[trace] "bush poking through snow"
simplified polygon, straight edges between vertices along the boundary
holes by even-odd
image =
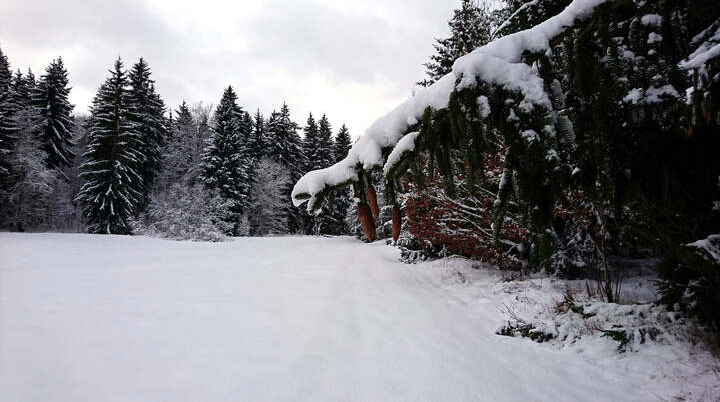
[[[676,341],[678,329],[687,323],[679,313],[669,312],[663,307],[652,304],[644,304],[624,305],[587,300],[583,301],[576,301],[572,293],[568,292],[563,299],[530,319],[522,317],[510,307],[505,304],[505,313],[510,319],[495,332],[499,335],[524,337],[539,343],[551,341],[563,347],[574,343],[584,337],[597,337],[610,339],[618,343],[617,350],[621,353],[628,351],[638,351],[645,343],[654,342],[667,344]]]
[[[221,218],[223,211],[227,211],[227,201],[216,194],[198,185],[187,187],[175,183],[167,191],[152,197],[146,214],[132,224],[135,232],[145,235],[177,240],[197,240],[218,242],[226,239],[225,234],[233,229],[232,225]]]

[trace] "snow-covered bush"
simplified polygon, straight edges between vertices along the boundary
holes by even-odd
[[[645,345],[653,342],[668,344],[676,341],[681,328],[688,324],[687,319],[680,314],[669,312],[661,306],[650,304],[640,304],[624,305],[593,301],[577,301],[567,296],[562,300],[557,302],[544,311],[538,312],[531,318],[526,318],[507,308],[508,321],[497,330],[497,335],[525,337],[540,343],[553,342],[561,346],[571,345],[584,337],[602,337],[617,341],[617,352],[637,351]]]
[[[666,252],[666,258],[659,267],[663,280],[660,287],[663,295],[663,301],[669,305],[695,314],[708,324],[714,335],[714,343],[720,347],[720,317],[717,312],[720,305],[720,234],[716,234],[683,246],[676,247]]]
[[[166,192],[153,194],[146,213],[133,223],[134,232],[146,235],[178,240],[224,241],[226,234],[234,228],[222,217],[222,213],[227,210],[226,201],[216,193],[197,185],[190,187],[176,184],[170,186]]]

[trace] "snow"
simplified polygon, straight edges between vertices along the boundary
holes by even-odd
[[[552,109],[543,81],[532,67],[522,62],[521,57],[525,51],[540,52],[550,49],[550,40],[578,21],[589,17],[598,5],[613,0],[574,0],[565,10],[533,28],[502,37],[479,48],[455,61],[452,72],[448,74],[429,87],[419,89],[415,95],[373,123],[353,146],[345,159],[328,168],[309,172],[298,181],[292,191],[293,202],[297,207],[309,199],[308,210],[314,209],[319,194],[327,189],[358,180],[358,166],[367,171],[383,167],[382,149],[394,147],[413,123],[419,121],[427,107],[437,110],[447,107],[450,95],[456,88],[460,89],[475,86],[478,79],[522,94],[524,98],[519,107],[528,113],[536,106]]]
[[[720,234],[715,234],[717,235],[712,235],[705,239],[699,240],[694,242],[687,245],[705,251],[708,257],[714,262],[720,264]]]
[[[686,61],[680,63],[680,67],[688,70],[702,67],[704,65],[710,60],[720,56],[720,25],[716,21],[709,29],[715,27],[716,31],[705,41],[701,43],[695,51],[690,55]],[[694,38],[692,42],[695,43],[710,32],[706,30]]]
[[[662,22],[662,18],[660,15],[654,14],[646,14],[648,15],[644,15],[641,19],[641,23],[646,26],[659,27],[661,26]]]
[[[531,130],[526,130],[521,133],[521,137],[528,143],[539,142],[540,140],[539,136],[536,131],[529,129]]]
[[[415,141],[420,132],[413,132],[409,133],[400,139],[397,144],[393,149],[391,153],[388,157],[383,169],[384,174],[388,174],[391,169],[398,163],[406,152],[411,152],[415,150]]]
[[[489,116],[491,112],[491,108],[489,104],[489,101],[487,97],[483,95],[482,95],[477,98],[478,109],[480,114],[480,117],[484,119],[488,117]]]
[[[720,42],[712,47],[702,52],[696,52],[690,57],[688,61],[681,63],[681,67],[688,69],[697,68],[705,64],[710,60],[720,56]]]
[[[654,32],[650,32],[648,36],[647,44],[653,44],[658,43],[662,41],[662,36]]]
[[[680,98],[680,96],[676,89],[671,85],[667,84],[658,88],[654,86],[649,88],[645,92],[645,96],[644,103],[658,103],[663,101],[662,97],[669,97]]]
[[[643,91],[641,88],[635,88],[629,91],[627,95],[623,98],[623,102],[635,104],[650,104],[662,102],[664,97],[680,98],[680,94],[678,92],[672,85],[667,84],[660,87],[653,86]]]
[[[239,400],[318,401],[422,400],[427,401],[607,401],[669,400],[680,393],[690,401],[702,388],[714,393],[712,371],[704,372],[676,346],[658,344],[619,356],[616,342],[596,337],[564,347],[493,334],[506,318],[501,310],[512,302],[538,310],[559,291],[560,283],[550,279],[504,282],[500,272],[486,266],[476,270],[466,260],[444,260],[414,265],[400,264],[398,250],[379,243],[368,245],[349,238],[298,237],[240,238],[224,243],[177,242],[138,237],[46,234],[0,234],[0,401],[235,401]]]

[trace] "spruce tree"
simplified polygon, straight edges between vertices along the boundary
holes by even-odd
[[[22,74],[20,70],[18,69],[13,77],[11,90],[12,94],[12,105],[14,109],[14,112],[27,107],[31,105],[31,97],[32,91],[35,85],[33,78]],[[32,72],[28,71],[28,75]]]
[[[292,172],[291,176],[295,176],[304,169],[304,160],[301,149],[301,139],[297,133],[298,125],[290,119],[290,114],[289,107],[284,103],[279,112],[273,112],[267,124],[268,141],[267,152],[268,156],[275,160],[287,168]]]
[[[34,74],[30,68],[28,68],[28,70],[25,75],[26,86],[31,89],[35,87],[37,84]]]
[[[438,39],[433,46],[437,53],[430,57],[431,61],[424,64],[428,78],[418,84],[428,86],[450,72],[456,59],[471,52],[476,48],[489,42],[492,36],[492,20],[490,11],[485,4],[479,5],[476,0],[461,0],[461,7],[453,11],[453,16],[448,22],[451,37]]]
[[[247,142],[249,153],[252,157],[259,161],[262,157],[266,156],[267,151],[266,149],[268,141],[267,136],[265,119],[258,108],[253,118],[252,132]]]
[[[281,165],[290,176],[289,184],[283,190],[283,195],[287,201],[286,208],[288,227],[288,231],[292,233],[303,232],[307,213],[292,206],[290,196],[293,184],[301,177],[306,163],[302,151],[301,137],[297,134],[298,125],[291,120],[289,108],[285,102],[279,112],[272,113],[267,123],[267,136],[268,140],[267,151],[268,157]]]
[[[330,234],[341,235],[346,235],[350,234],[350,230],[346,221],[346,218],[353,202],[351,190],[347,187],[337,191],[334,197],[334,205],[331,214],[333,220],[330,229]],[[349,131],[345,125],[342,125],[333,142],[333,153],[334,163],[341,161],[346,157],[351,146],[351,139]]]
[[[311,112],[303,129],[302,152],[305,163],[303,167],[303,173],[322,168],[316,163],[316,153],[320,144],[320,137],[319,128]],[[305,234],[318,234],[316,223],[327,219],[319,216],[312,216],[303,211],[298,212],[304,225],[303,230]]]
[[[314,170],[328,167],[333,164],[334,160],[333,150],[332,127],[325,114],[318,122],[317,129],[317,137],[314,147],[309,155],[306,155],[309,168],[308,170]],[[326,202],[324,209],[325,213],[310,217],[311,229],[310,233],[317,235],[324,234],[333,234],[335,224],[338,220],[338,216],[334,213],[334,201],[331,199]]]
[[[128,92],[129,102],[133,111],[131,115],[137,131],[140,134],[145,158],[140,172],[144,182],[142,208],[147,203],[149,193],[159,172],[161,161],[161,150],[169,134],[166,123],[164,102],[156,92],[151,75],[150,67],[144,59],[141,59],[134,65],[128,75],[130,87]]]
[[[90,233],[117,234],[130,234],[129,220],[135,216],[142,201],[144,188],[142,170],[145,159],[143,152],[143,138],[136,128],[135,117],[128,90],[129,80],[119,57],[115,63],[110,75],[99,89],[92,103],[89,123],[87,152],[83,155],[86,160],[80,167],[84,181],[77,199],[83,207]]]
[[[185,101],[183,101],[176,112],[176,116],[173,121],[175,127],[184,127],[192,125],[193,121],[192,114],[189,107]]]
[[[319,142],[319,132],[317,124],[311,112],[303,129],[302,153],[305,157],[307,164],[303,169],[305,172],[317,169],[313,161],[313,157]]]
[[[241,135],[241,139],[245,147],[249,150],[252,148],[250,143],[252,142],[253,138],[253,134],[254,122],[252,116],[248,112],[243,110],[242,107],[239,107],[240,112],[239,113],[239,126]]]
[[[13,106],[13,101],[11,89],[11,84],[12,76],[9,63],[6,55],[0,50],[0,186],[3,186],[9,172],[9,160],[13,147],[13,141],[15,129],[12,118]]]
[[[250,200],[249,196],[252,185],[252,166],[253,162],[243,141],[241,127],[242,111],[237,104],[237,96],[230,85],[225,91],[215,113],[212,138],[205,150],[201,167],[201,179],[209,188],[218,190],[221,195],[229,201],[229,208],[225,217],[221,217],[224,221],[234,223],[233,235],[241,234],[240,219]]]
[[[333,138],[332,127],[326,115],[324,114],[318,123],[318,145],[314,154],[315,162],[321,168],[325,168],[331,166],[334,162],[333,145]]]
[[[334,160],[334,164],[344,159],[351,147],[351,139],[349,131],[345,125],[342,125],[336,136],[334,140],[333,152]]]
[[[47,166],[51,168],[69,167],[74,156],[71,150],[73,144],[71,140],[74,122],[71,115],[73,107],[68,100],[70,89],[66,70],[63,64],[62,57],[52,61],[46,69],[45,74],[41,76],[31,95],[32,106],[37,110],[38,118],[37,122],[43,147],[47,154]],[[31,85],[32,76],[28,74],[26,86]]]

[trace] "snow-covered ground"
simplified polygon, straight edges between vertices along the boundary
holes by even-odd
[[[618,355],[616,342],[597,336],[569,347],[495,335],[495,330],[507,318],[503,311],[510,300],[520,300],[523,287],[537,293],[544,280],[509,286],[493,270],[471,268],[468,262],[448,261],[410,265],[399,264],[397,250],[380,243],[367,245],[350,238],[244,238],[224,243],[173,242],[140,237],[43,234],[0,234],[0,401],[415,401],[663,401],[677,397],[710,401],[718,398],[717,375],[702,368],[683,346],[659,344]]]

